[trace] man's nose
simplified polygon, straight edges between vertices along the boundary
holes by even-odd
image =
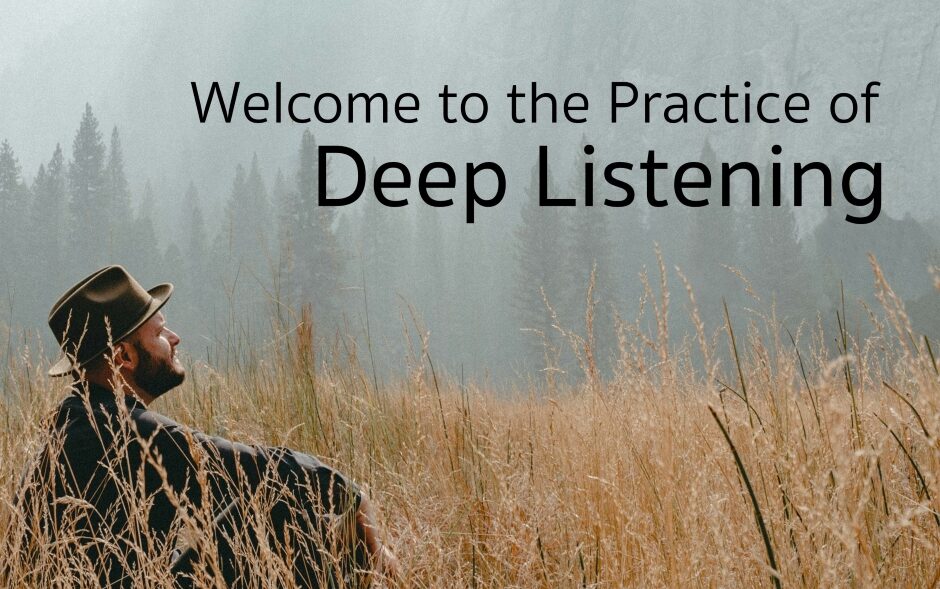
[[[180,343],[181,339],[176,333],[171,330],[167,329],[167,337],[170,344],[175,347]]]

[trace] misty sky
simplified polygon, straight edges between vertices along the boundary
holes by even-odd
[[[935,137],[938,77],[937,8],[929,2],[801,3],[725,2],[707,6],[698,3],[616,2],[575,9],[563,2],[450,4],[427,1],[400,6],[390,2],[345,4],[309,3],[261,7],[158,2],[133,7],[106,3],[7,3],[0,25],[0,85],[5,101],[0,113],[0,135],[11,142],[29,179],[59,141],[68,150],[85,102],[91,102],[105,130],[116,124],[122,132],[130,176],[136,187],[148,177],[168,195],[180,195],[191,179],[211,198],[226,193],[234,163],[247,161],[256,150],[269,174],[291,167],[301,129],[298,125],[198,124],[188,82],[235,81],[272,94],[275,80],[302,91],[415,91],[423,99],[420,124],[412,125],[311,125],[319,142],[349,144],[370,158],[399,159],[416,165],[439,158],[455,163],[493,159],[508,167],[532,165],[539,142],[565,146],[585,133],[599,145],[631,137],[638,147],[630,154],[597,152],[600,159],[637,159],[644,148],[658,148],[674,163],[694,159],[707,135],[724,159],[766,159],[770,143],[781,142],[788,156],[836,161],[867,160],[885,162],[886,210],[898,214],[921,207],[936,215],[930,188],[937,183],[933,164],[940,155]],[[623,79],[654,90],[696,92],[749,80],[757,87],[785,91],[800,90],[816,98],[813,123],[800,127],[607,125],[599,108],[588,125],[510,126],[503,96],[513,82],[537,81],[557,92],[583,90],[598,103],[610,81]],[[444,82],[458,89],[480,89],[492,98],[490,120],[478,126],[440,124],[435,96]],[[872,125],[840,126],[825,120],[824,98],[838,90],[858,92],[872,78],[883,82]],[[509,177],[524,183],[524,173]]]
[[[933,250],[940,205],[934,195],[938,181],[940,96],[940,10],[930,1],[876,2],[663,2],[656,0],[578,4],[561,0],[463,3],[422,0],[408,3],[378,2],[209,3],[3,2],[0,20],[0,140],[9,140],[28,185],[59,142],[67,162],[86,102],[92,105],[106,143],[114,126],[120,131],[133,205],[139,206],[148,181],[155,196],[153,220],[161,251],[178,243],[185,257],[185,229],[191,209],[183,196],[192,181],[206,215],[209,240],[219,235],[238,164],[247,167],[256,153],[269,197],[277,171],[295,188],[301,134],[309,128],[318,143],[354,147],[367,162],[404,161],[415,180],[422,165],[439,159],[457,169],[456,207],[430,212],[443,222],[435,229],[414,189],[396,192],[412,203],[403,214],[388,213],[402,243],[409,242],[375,290],[387,296],[383,329],[394,350],[402,302],[424,302],[438,320],[431,328],[451,365],[487,374],[514,358],[495,346],[526,329],[513,314],[522,209],[539,145],[549,146],[551,171],[559,187],[571,186],[582,138],[595,146],[598,169],[613,161],[641,162],[651,148],[673,170],[661,177],[669,189],[676,166],[700,158],[708,142],[720,162],[750,161],[763,171],[772,160],[771,145],[783,146],[782,164],[820,160],[834,169],[834,200],[841,200],[840,169],[855,161],[882,163],[882,217],[845,237],[825,227],[818,191],[807,192],[795,218],[811,286],[832,291],[844,276],[854,276],[861,297],[870,294],[869,242],[877,242],[909,288],[906,297],[928,296],[926,262]],[[240,114],[233,124],[222,123],[217,110],[208,123],[199,124],[190,86],[195,80],[205,92],[213,81],[242,84],[242,96],[258,90],[273,97],[276,82],[283,82],[285,93],[414,92],[421,101],[418,123],[250,124]],[[812,102],[809,124],[644,124],[636,113],[610,125],[606,108],[611,81],[633,81],[642,92],[720,92],[727,83],[740,90],[748,80],[754,92],[806,93]],[[604,210],[612,241],[610,281],[635,298],[638,266],[654,264],[653,241],[672,254],[666,265],[696,264],[694,252],[673,218],[645,203],[643,173],[633,172],[639,198],[630,208]],[[532,80],[557,95],[583,91],[591,101],[587,124],[512,124],[505,95],[514,83],[527,89]],[[506,171],[507,195],[498,207],[478,211],[474,227],[463,224],[464,166],[495,161]],[[360,256],[364,208],[344,208],[335,225],[349,256],[338,292],[353,315],[369,261]],[[442,123],[437,95],[446,83],[456,92],[481,91],[489,100],[489,117],[480,125]],[[828,115],[829,98],[836,92],[861,93],[872,79],[881,83],[870,123],[836,124]],[[341,193],[353,186],[352,167],[335,161],[329,183]],[[746,208],[737,197],[732,215],[739,237],[749,232]],[[832,298],[806,294],[800,284],[791,299],[829,305]],[[732,287],[717,281],[709,285],[717,298]],[[205,296],[216,299],[225,281],[215,281]],[[909,213],[920,225],[891,225]],[[834,236],[823,249],[816,226]],[[724,248],[748,252],[744,238]],[[743,256],[746,273],[762,264]],[[178,268],[169,270],[171,280],[186,282]],[[899,232],[911,239],[892,250]],[[723,262],[738,255],[732,250],[717,255]],[[271,220],[268,234],[273,240],[278,225]],[[828,254],[841,261],[834,270]]]

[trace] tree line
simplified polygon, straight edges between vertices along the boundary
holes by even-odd
[[[800,232],[793,207],[747,206],[608,211],[601,207],[550,208],[538,206],[538,170],[532,161],[530,181],[509,231],[501,237],[421,205],[412,212],[382,207],[371,193],[347,208],[318,207],[316,193],[319,174],[315,137],[307,130],[301,136],[293,170],[268,172],[257,155],[234,170],[222,207],[206,202],[192,182],[181,199],[180,222],[154,222],[159,198],[148,181],[136,196],[127,177],[119,129],[113,128],[107,142],[90,105],[86,106],[68,156],[59,144],[29,180],[6,140],[0,146],[0,272],[2,323],[8,331],[23,326],[39,330],[54,297],[75,280],[106,263],[122,263],[147,286],[166,279],[177,284],[175,303],[167,309],[194,356],[212,361],[255,359],[274,336],[295,326],[304,305],[310,305],[323,349],[353,349],[385,374],[404,365],[407,345],[419,352],[425,348],[452,375],[466,371],[476,377],[539,376],[546,367],[554,374],[579,372],[578,353],[590,343],[602,371],[610,368],[617,349],[617,328],[650,327],[651,312],[636,323],[638,310],[656,304],[661,258],[673,289],[672,328],[677,346],[696,329],[686,312],[685,283],[691,285],[707,328],[716,328],[723,320],[723,300],[733,309],[775,309],[777,317],[793,329],[824,317],[847,299],[871,302],[873,289],[865,252],[874,252],[922,329],[940,336],[940,315],[927,266],[939,264],[936,231],[922,220],[883,216],[864,228],[846,223],[839,204],[826,209],[821,223]],[[582,193],[586,138],[582,138],[569,169],[549,171],[550,194]],[[699,161],[716,168],[717,155],[706,140]]]

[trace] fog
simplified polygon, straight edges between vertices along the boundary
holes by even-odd
[[[721,3],[605,2],[583,7],[565,1],[452,3],[427,0],[405,4],[382,2],[259,4],[156,2],[119,7],[103,2],[5,3],[0,21],[0,137],[15,160],[0,191],[3,219],[0,325],[42,331],[48,306],[72,283],[103,263],[122,263],[144,282],[173,281],[179,290],[167,310],[192,356],[212,362],[266,348],[274,324],[289,330],[304,303],[312,304],[325,354],[347,337],[387,375],[405,368],[405,330],[420,352],[423,331],[436,365],[450,374],[502,381],[542,378],[547,364],[577,376],[577,362],[569,351],[546,354],[543,344],[567,350],[571,335],[584,335],[584,309],[591,269],[596,266],[597,343],[605,368],[613,365],[618,317],[631,322],[642,305],[644,268],[657,289],[659,268],[653,244],[660,244],[673,293],[675,346],[690,328],[680,274],[690,279],[710,329],[722,324],[721,298],[742,322],[776,309],[787,327],[831,322],[845,292],[854,321],[865,329],[859,299],[872,302],[874,289],[866,252],[874,252],[922,332],[940,336],[936,293],[926,268],[938,260],[937,133],[940,16],[930,2],[725,2]],[[822,161],[834,170],[834,205],[822,207],[818,190],[806,190],[802,207],[783,206],[751,208],[735,184],[734,207],[652,208],[640,196],[631,207],[535,208],[531,182],[540,144],[549,147],[551,178],[561,194],[581,190],[585,143],[593,144],[598,170],[611,161],[641,161],[651,149],[670,163],[751,161],[761,171],[772,163],[771,145],[783,146],[779,162]],[[413,92],[422,101],[417,123],[250,124],[242,115],[226,125],[217,114],[201,125],[189,84],[207,89],[212,82],[273,95],[276,81],[292,93]],[[458,172],[455,206],[439,210],[422,204],[415,188],[394,191],[411,204],[396,210],[377,205],[368,190],[355,205],[324,210],[308,201],[302,146],[345,145],[361,154],[368,167],[399,160],[416,174],[429,161],[448,161]],[[803,92],[814,101],[809,124],[645,124],[635,115],[611,125],[605,111],[611,81],[633,81],[642,92],[714,92],[749,81],[755,91]],[[580,91],[592,101],[587,124],[512,124],[506,94],[514,83],[526,88],[532,81],[559,96]],[[843,167],[855,161],[882,163],[882,211],[874,224],[846,224],[838,184]],[[506,171],[507,189],[504,201],[465,224],[463,170],[467,162],[496,162]],[[101,173],[101,199],[76,203],[75,138],[92,113],[104,152],[89,174]],[[458,93],[481,92],[489,99],[489,115],[482,124],[442,123],[437,95],[445,84]],[[837,124],[828,117],[828,98],[837,92],[861,93],[872,79],[881,83],[870,123]],[[49,169],[57,143],[62,149],[61,194],[36,179],[39,168]],[[351,191],[353,167],[334,157],[329,182],[337,195]],[[760,300],[726,266],[733,266],[749,279]],[[116,127],[120,146],[116,163],[111,138]],[[659,189],[671,194],[671,173]]]

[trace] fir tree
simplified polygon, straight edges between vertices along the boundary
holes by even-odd
[[[368,308],[368,337],[373,341],[373,357],[379,366],[387,366],[391,360],[387,347],[374,344],[399,336],[401,328],[396,310],[399,304],[398,296],[407,282],[402,273],[408,240],[407,236],[411,233],[408,223],[397,222],[407,211],[386,207],[376,200],[372,183],[368,183],[361,201],[363,208],[355,251],[360,259],[351,282],[364,288],[365,303]],[[374,178],[376,165],[373,160],[370,176]]]
[[[154,227],[153,220],[155,205],[155,196],[151,183],[148,179],[145,184],[143,196],[133,223],[135,240],[129,256],[131,271],[142,283],[154,283],[159,280],[159,245]]]
[[[23,220],[19,215],[22,203],[23,191],[20,174],[21,170],[12,148],[5,139],[0,145],[0,244],[5,258],[15,258],[12,251],[19,251],[18,243],[19,231]]]
[[[319,170],[316,145],[313,136],[309,131],[304,131],[299,152],[299,168],[297,174],[297,189],[289,194],[288,202],[283,206],[281,214],[282,227],[280,232],[282,236],[279,279],[284,297],[289,304],[311,303],[316,317],[337,319],[338,301],[338,282],[345,260],[334,233],[335,208],[318,206],[317,201],[318,180],[320,173],[327,174],[326,170]]]
[[[21,181],[19,164],[9,143],[5,139],[0,145],[0,253],[0,284],[11,289],[22,280],[11,280],[22,268],[17,264],[26,259],[24,255],[27,251],[26,234],[28,202],[28,191]],[[6,303],[15,302],[16,292],[9,290],[0,294],[7,299]],[[27,265],[26,268],[32,268],[32,265]]]
[[[258,158],[254,155],[247,174],[241,165],[237,166],[231,194],[226,206],[226,214],[222,232],[223,244],[215,249],[219,260],[228,260],[228,264],[223,264],[223,283],[230,294],[233,307],[229,309],[239,324],[239,329],[245,329],[247,333],[258,333],[268,326],[264,313],[258,313],[259,309],[264,309],[268,301],[265,294],[269,284],[269,270],[268,261],[270,254],[268,245],[269,205],[266,189],[261,174]]]
[[[567,249],[565,271],[570,287],[567,305],[561,318],[562,322],[570,327],[581,326],[577,331],[586,337],[592,336],[596,358],[602,358],[610,355],[614,341],[612,310],[618,303],[611,285],[610,262],[611,247],[605,212],[601,202],[595,202],[590,206],[578,199],[578,206],[569,210],[567,228]],[[583,136],[575,165],[575,169],[568,190],[569,194],[582,195],[587,193],[585,163],[590,160],[584,149],[588,142]],[[595,303],[594,312],[593,334],[588,334],[584,323],[588,291],[593,273],[594,287],[591,301]]]
[[[595,297],[611,302],[610,283],[610,243],[607,225],[607,220],[600,202],[595,202],[593,206],[587,206],[582,202],[578,202],[578,206],[571,209],[568,216],[567,235],[568,254],[566,271],[573,286],[569,310],[579,313],[583,311],[592,271],[596,269],[595,276]],[[579,152],[575,162],[574,172],[569,185],[569,194],[578,195],[585,195],[585,164],[590,159],[583,151],[587,140],[582,136]]]
[[[205,266],[208,261],[209,253],[208,242],[204,218],[197,189],[194,183],[190,182],[184,198],[188,212],[186,219],[186,257],[190,264],[189,273],[194,280],[204,275]]]
[[[243,250],[247,236],[240,231],[244,226],[244,216],[251,213],[245,210],[247,206],[247,196],[245,172],[242,164],[237,164],[235,170],[230,196],[226,203],[225,212],[220,231],[216,239],[216,248],[219,259],[234,260],[237,264],[239,255]]]
[[[79,267],[91,269],[102,265],[111,259],[108,248],[110,208],[105,171],[105,147],[90,105],[86,104],[85,111],[73,143],[73,157],[69,170],[71,228],[70,233],[70,248],[72,259]]]
[[[0,145],[0,206],[4,212],[11,212],[15,207],[15,202],[21,187],[20,167],[12,148],[6,139]]]
[[[285,240],[292,224],[291,216],[292,200],[292,196],[290,192],[290,188],[281,169],[277,169],[274,182],[272,186],[271,197],[272,210],[277,224],[277,242],[282,244]]]
[[[124,169],[124,160],[121,142],[117,127],[112,130],[105,174],[107,185],[107,198],[109,203],[107,211],[107,225],[109,229],[109,251],[124,252],[133,246],[133,215],[130,190]]]
[[[38,169],[32,185],[32,190],[33,197],[29,216],[30,226],[32,228],[31,251],[40,252],[34,248],[44,240],[47,246],[53,246],[57,241],[50,236],[41,236],[45,231],[48,219],[40,203],[47,199],[47,194],[48,176],[45,165],[41,163]]]
[[[557,311],[568,295],[567,288],[568,283],[562,266],[564,258],[564,242],[558,238],[564,233],[564,218],[558,209],[538,206],[539,172],[537,164],[531,170],[529,186],[526,191],[527,198],[521,210],[521,222],[515,230],[516,260],[515,293],[512,301],[518,326],[523,332],[523,346],[528,366],[545,366],[545,344],[558,348],[560,335],[552,325],[552,317],[546,302]],[[548,181],[550,193],[554,194],[556,189],[549,173]]]
[[[64,268],[62,262],[62,250],[64,246],[63,228],[65,224],[65,185],[64,162],[61,150],[58,145],[48,166],[41,164],[34,180],[32,190],[34,196],[28,216],[27,249],[30,259],[43,259],[42,271],[36,272],[32,280],[33,291],[31,298],[37,305],[42,306],[48,303],[49,292],[56,292],[60,274]],[[47,309],[37,308],[36,312],[40,314]]]
[[[722,299],[731,300],[740,291],[740,282],[727,268],[737,266],[738,235],[733,208],[721,206],[720,195],[712,188],[691,197],[696,200],[708,199],[709,204],[694,210],[688,240],[688,252],[687,267],[683,268],[695,292],[698,303],[707,317],[713,317],[716,321],[721,317]],[[708,168],[714,186],[714,179],[719,177],[720,171],[715,153],[707,140],[699,160]]]
[[[277,257],[275,262],[276,272],[273,281],[272,290],[275,300],[275,313],[279,323],[284,326],[286,317],[285,313],[290,307],[292,300],[293,251],[294,243],[293,236],[296,226],[296,221],[293,217],[296,209],[297,194],[291,190],[282,171],[278,169],[272,189],[272,198],[277,224]]]
[[[60,145],[57,144],[54,153],[47,166],[41,165],[33,185],[34,197],[31,216],[31,225],[33,232],[39,235],[42,242],[41,248],[52,275],[57,274],[63,267],[62,260],[67,228],[66,175],[64,158]]]
[[[366,193],[363,198],[363,211],[359,243],[362,269],[367,281],[365,285],[375,296],[380,285],[385,288],[396,286],[395,281],[396,274],[393,269],[394,258],[390,258],[400,240],[393,237],[392,226],[389,220],[391,211],[375,199],[373,184],[369,183],[365,189]],[[376,165],[373,160],[371,174],[374,178]]]
[[[654,175],[654,185],[644,187],[644,192],[652,190],[657,200],[670,200],[670,205],[659,207],[651,206],[647,211],[647,229],[648,239],[644,249],[644,257],[654,269],[658,263],[654,253],[655,247],[659,246],[666,268],[679,267],[686,270],[692,266],[691,240],[692,228],[700,211],[680,205],[670,197],[674,189],[666,174]],[[656,269],[653,274],[659,274]]]
[[[268,228],[270,224],[270,207],[257,156],[254,154],[247,176],[241,165],[237,166],[231,194],[226,206],[226,216],[223,231],[226,241],[228,255],[246,271],[256,278],[261,279],[267,276],[267,260],[269,255],[268,238]]]
[[[759,296],[776,301],[779,319],[800,319],[809,318],[819,302],[817,298],[809,260],[805,254],[799,240],[794,208],[785,203],[781,206],[774,206],[769,202],[762,202],[760,206],[751,208],[748,214],[750,221],[741,254],[743,269]],[[770,195],[772,177],[769,165],[764,175],[763,195]]]
[[[243,166],[239,163],[236,167],[230,195],[226,203],[224,219],[214,247],[214,258],[219,261],[219,274],[230,305],[225,309],[233,323],[226,329],[238,329],[245,333],[249,333],[253,322],[248,312],[259,301],[254,285],[258,276],[252,247],[256,242],[251,220],[250,197],[247,185],[247,176]]]
[[[185,221],[185,261],[184,268],[195,300],[201,302],[210,299],[209,285],[212,281],[214,266],[211,262],[209,246],[204,217],[195,184],[191,182],[188,187],[185,196],[185,205],[188,211]]]
[[[642,217],[642,204],[638,203],[635,196],[633,202],[627,206],[606,209],[608,220],[609,240],[611,251],[609,257],[611,282],[610,287],[615,307],[625,318],[632,318],[639,309],[639,302],[644,293],[640,276],[646,268],[655,267],[653,239]],[[595,182],[596,197],[595,206],[599,206],[608,198],[612,201],[622,201],[626,195],[623,191],[604,182],[598,186]]]

